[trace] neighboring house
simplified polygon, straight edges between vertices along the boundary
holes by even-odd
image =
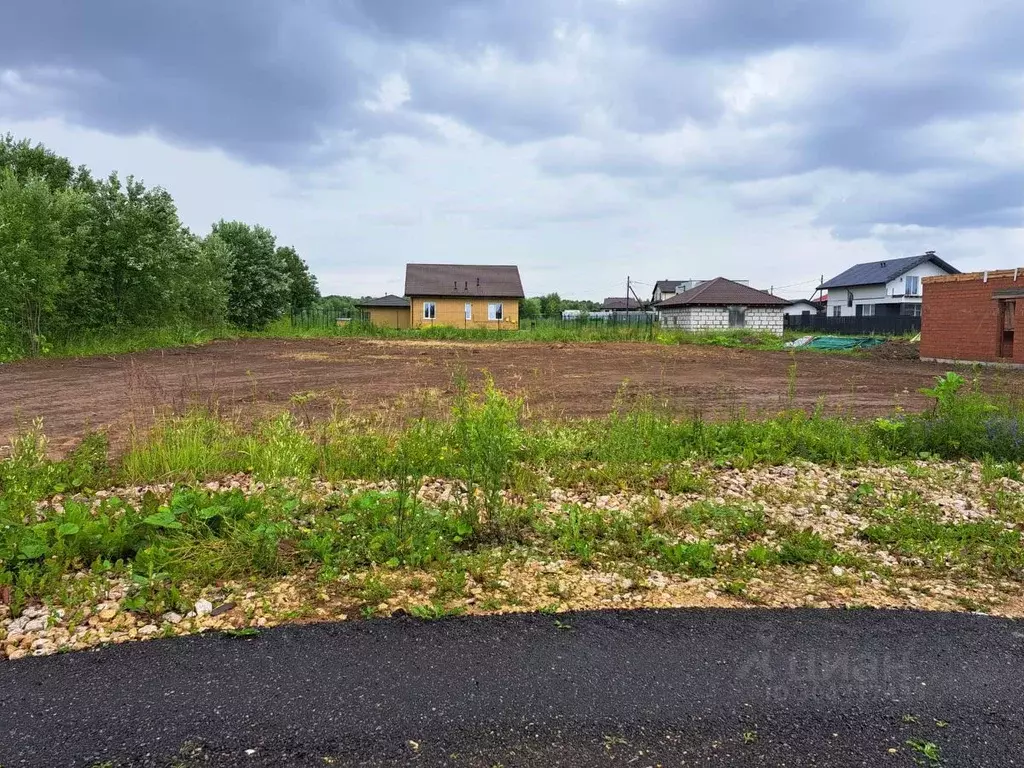
[[[707,281],[696,279],[689,279],[687,280],[660,280],[655,283],[654,289],[652,295],[652,303],[657,303],[668,299],[678,294],[696,287]],[[749,280],[735,280],[734,282],[744,285],[749,285]]]
[[[625,312],[629,311],[632,312],[639,311],[645,308],[638,300],[632,297],[627,298],[615,297],[608,297],[604,299],[600,311]]]
[[[1014,269],[929,277],[924,279],[920,355],[923,360],[938,360],[944,362],[1000,362],[1024,365],[1024,337],[1015,339],[1018,324],[1024,330],[1024,268]]]
[[[737,329],[744,328],[782,335],[784,326],[783,309],[789,302],[771,294],[734,281],[719,277],[678,294],[657,304],[662,327],[692,331]]]
[[[519,301],[524,295],[518,268],[514,266],[479,265],[408,264],[406,268],[405,296],[410,302],[410,323],[413,328],[441,325],[471,328],[513,329],[519,328]]]
[[[935,255],[932,250],[922,255],[868,263],[858,264],[819,286],[819,290],[829,290],[827,315],[837,317],[860,316],[917,316],[921,315],[922,283],[923,278],[955,274],[959,271]]]
[[[410,320],[410,301],[405,298],[389,294],[381,298],[366,300],[356,304],[357,308],[365,311],[368,321],[374,325],[397,329],[407,329],[411,327]]]
[[[787,316],[800,316],[809,317],[824,313],[826,301],[814,299],[806,300],[802,299],[790,302],[783,307],[783,314]]]

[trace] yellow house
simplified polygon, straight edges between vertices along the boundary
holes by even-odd
[[[362,303],[372,323],[394,328],[419,328],[435,326],[513,330],[519,328],[519,300],[525,297],[517,266],[502,265],[468,265],[408,264],[406,270],[405,297],[389,296]]]
[[[364,301],[355,306],[366,311],[370,324],[395,329],[410,329],[410,301],[404,298],[390,294],[380,298]]]

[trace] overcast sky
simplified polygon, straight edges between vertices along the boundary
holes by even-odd
[[[593,298],[622,294],[628,274],[647,292],[657,278],[741,277],[787,296],[810,295],[821,273],[827,278],[853,263],[934,250],[963,270],[1018,266],[1024,257],[1024,3],[1018,0],[198,0],[12,0],[0,49],[0,129],[37,140],[99,172],[131,173],[174,194],[185,224],[202,234],[220,217],[263,224],[307,258],[325,293],[400,294],[406,261],[518,263],[527,292]]]

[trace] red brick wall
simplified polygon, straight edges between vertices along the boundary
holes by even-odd
[[[922,358],[932,358],[989,362],[1012,362],[999,357],[999,301],[993,297],[994,291],[1020,289],[1024,292],[1024,269],[1016,282],[1012,273],[991,273],[985,282],[981,273],[951,277],[925,278],[922,300],[922,326],[920,352]],[[1024,297],[1016,300],[1015,333],[1013,362],[1024,363]]]

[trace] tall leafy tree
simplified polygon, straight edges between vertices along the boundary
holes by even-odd
[[[251,330],[260,330],[283,315],[289,304],[290,279],[284,259],[275,246],[275,238],[270,231],[260,226],[252,226],[236,221],[222,221],[214,225],[213,232],[227,247],[229,252],[228,291],[227,312],[229,321],[236,326]]]
[[[538,319],[543,316],[542,309],[541,298],[533,297],[521,299],[519,313],[521,320],[533,320]]]
[[[0,336],[7,336],[7,342],[39,353],[43,340],[44,324],[52,314],[63,289],[70,238],[65,224],[75,219],[83,201],[81,193],[68,190],[53,191],[43,178],[36,176],[25,182],[20,181],[11,168],[0,170],[0,326]]]
[[[76,171],[68,159],[57,155],[40,144],[32,145],[28,139],[18,140],[9,133],[0,138],[0,169],[10,169],[21,183],[36,178],[44,180],[53,191],[69,188],[76,179]]]
[[[552,293],[545,296],[540,297],[540,310],[543,316],[547,318],[556,317],[560,317],[563,308],[560,296],[556,293]]]
[[[288,246],[278,248],[278,256],[283,259],[290,279],[289,298],[289,306],[292,313],[302,312],[311,308],[319,301],[320,295],[316,277],[311,274],[306,263],[301,258],[293,247]]]
[[[116,326],[157,326],[175,321],[175,309],[182,304],[180,293],[191,289],[183,280],[184,267],[189,258],[187,238],[171,196],[161,188],[147,189],[143,183],[129,176],[123,185],[115,173],[106,179],[90,185],[87,211],[76,234],[74,253],[71,259],[67,301],[68,321],[94,328]]]

